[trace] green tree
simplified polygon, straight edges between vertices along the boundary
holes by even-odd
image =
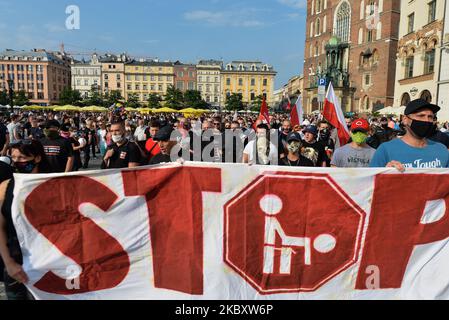
[[[123,98],[120,90],[113,90],[108,93],[105,94],[104,101],[104,105],[107,107],[109,107],[123,100]]]
[[[263,99],[263,95],[260,95],[256,97],[255,98],[251,104],[251,111],[256,111],[256,112],[260,111],[262,105]]]
[[[184,94],[184,103],[186,107],[190,107],[192,108],[199,109],[206,108],[208,104],[202,99],[201,92],[196,90],[187,90]]]
[[[72,105],[79,104],[82,100],[80,91],[76,90],[73,90],[73,89],[69,87],[65,87],[61,93],[59,100],[59,104],[62,105]]]
[[[101,94],[97,85],[92,85],[88,98],[86,98],[83,102],[84,105],[89,106],[102,106],[104,102]]]
[[[18,106],[22,106],[28,103],[29,101],[27,94],[25,91],[26,90],[19,90],[19,91],[14,93],[14,105]]]
[[[183,94],[181,90],[177,89],[173,86],[169,86],[166,93],[165,98],[166,106],[170,108],[172,108],[178,110],[182,109],[184,105],[184,98]]]
[[[135,93],[131,93],[133,94],[129,94],[127,102],[125,104],[126,107],[134,108],[138,108],[140,107],[139,100],[139,96]]]
[[[1,92],[0,90],[0,104],[3,105],[7,105],[9,102],[8,93],[6,91],[2,90]]]
[[[158,94],[154,93],[150,93],[149,95],[148,102],[148,107],[151,108],[155,108],[155,109],[160,107],[162,105],[160,104],[162,100],[160,96]]]
[[[230,111],[240,111],[244,109],[244,105],[242,101],[242,94],[232,93],[234,94],[232,94],[226,98],[225,108]]]

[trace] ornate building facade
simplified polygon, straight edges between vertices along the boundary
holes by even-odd
[[[307,113],[320,109],[318,97],[318,79],[323,78],[327,79],[327,83],[332,82],[344,111],[363,112],[374,111],[393,104],[394,96],[394,84],[396,69],[396,55],[398,39],[400,14],[400,0],[385,1],[381,0],[356,1],[346,0],[308,0],[304,70],[304,82],[303,103]]]
[[[437,100],[438,104],[442,109],[439,114],[440,120],[445,121],[449,121],[449,3],[446,2],[445,14],[444,25],[444,29],[443,44],[441,50],[440,77],[438,85],[438,96]]]
[[[444,0],[417,0],[413,1],[402,1],[401,11],[400,38],[397,55],[397,69],[395,89],[395,106],[404,106],[411,100],[422,98],[430,102],[436,103],[440,67],[441,53],[441,49],[443,38]]]

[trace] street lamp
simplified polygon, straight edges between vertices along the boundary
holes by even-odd
[[[14,81],[12,79],[8,79],[10,80],[7,80],[9,91],[9,95],[11,111],[13,112],[15,110],[13,109],[14,103],[13,99],[14,97],[14,89],[13,91],[14,85]]]

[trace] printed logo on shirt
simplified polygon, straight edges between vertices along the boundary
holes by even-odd
[[[423,163],[423,159],[418,159],[411,163],[404,164],[404,167],[407,168],[420,168],[424,169],[431,168],[442,168],[442,166],[441,159],[440,161],[437,157],[434,161],[424,162]]]
[[[61,147],[59,146],[44,146],[44,151],[47,156],[56,156],[60,155]]]
[[[125,158],[126,160],[127,152],[121,152],[120,157],[120,159],[124,160]]]
[[[365,166],[369,166],[370,162],[370,159],[364,158],[360,158],[352,156],[349,156],[347,159],[348,164],[361,164]]]

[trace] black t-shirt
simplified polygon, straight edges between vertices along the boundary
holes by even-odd
[[[5,163],[1,161],[0,162],[0,183],[2,183],[2,182],[12,178],[13,176],[13,172],[11,166],[10,166]]]
[[[66,167],[68,159],[73,156],[73,149],[70,140],[61,137],[53,140],[46,138],[41,139],[40,141],[44,147],[44,150],[48,160],[50,167],[51,173],[60,173],[65,172]]]
[[[7,241],[7,246],[9,250],[10,255],[16,263],[21,264],[23,263],[23,259],[21,250],[16,231],[13,223],[12,214],[13,191],[14,189],[14,181],[15,180],[11,179],[7,187],[4,201],[3,205],[0,209],[1,213],[5,220],[6,225]]]
[[[126,143],[120,146],[114,144],[108,147],[108,150],[114,149],[114,155],[110,158],[109,163],[108,169],[112,169],[127,168],[129,167],[129,163],[140,163],[141,159],[140,151],[136,144],[132,142],[127,141]]]
[[[38,127],[31,127],[28,132],[32,137],[33,139],[38,140],[44,138],[45,135],[44,134],[42,129]]]
[[[9,132],[7,128],[4,124],[0,123],[0,150],[2,150],[6,142],[6,137],[7,133],[9,136]]]
[[[315,142],[311,144],[306,142],[307,141],[303,141],[303,144],[304,148],[309,149],[313,149],[308,152],[307,151],[305,156],[311,160],[312,160],[316,167],[321,167],[323,162],[327,163],[328,159],[324,146],[320,143],[315,141]]]
[[[438,142],[444,145],[449,149],[449,135],[438,130],[437,130],[434,135],[428,139],[436,142]]]
[[[286,157],[280,160],[279,166],[283,166],[302,167],[314,167],[314,163],[312,161],[305,157],[301,155],[297,161],[292,161],[290,160]]]
[[[167,155],[160,153],[150,159],[149,165],[154,165],[164,163],[170,163],[171,161],[170,155]]]

